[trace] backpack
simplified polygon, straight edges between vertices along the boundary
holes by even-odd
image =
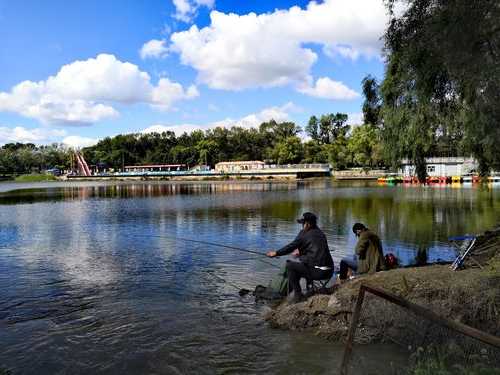
[[[387,270],[392,269],[397,267],[398,265],[398,260],[396,256],[392,253],[389,253],[385,255],[384,260],[385,258],[385,264]]]

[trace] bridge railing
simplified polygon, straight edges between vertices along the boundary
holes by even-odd
[[[329,164],[282,164],[284,165],[276,164],[272,164],[268,165],[265,165],[263,169],[328,169],[329,171],[330,167]]]

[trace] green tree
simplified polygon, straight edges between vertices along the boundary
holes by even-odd
[[[349,130],[349,126],[346,124],[348,119],[348,115],[341,113],[336,113],[335,116],[332,112],[331,114],[323,115],[320,117],[319,124],[319,136],[321,143],[326,144],[331,144],[338,138],[346,136]]]
[[[328,155],[324,151],[322,147],[316,140],[311,140],[303,144],[304,152],[304,157],[303,161],[306,163],[324,163],[328,161]]]
[[[461,147],[474,155],[479,162],[481,174],[486,174],[492,168],[500,168],[500,155],[496,146],[500,140],[500,69],[500,3],[496,0],[478,0],[473,2],[466,0],[408,0],[403,13],[399,15],[394,14],[384,37],[387,60],[386,76],[381,87],[383,102],[384,138],[390,151],[394,147],[399,148],[390,154],[393,165],[398,156],[412,158],[423,176],[425,171],[424,157],[434,150],[439,138],[444,134],[455,134],[462,139]],[[388,0],[389,9],[393,10],[396,0]]]
[[[347,149],[352,157],[352,161],[355,166],[366,168],[371,168],[380,164],[382,158],[380,144],[380,136],[376,127],[371,124],[365,124],[353,128],[351,135],[348,140]]]
[[[279,164],[284,164],[297,163],[301,161],[303,156],[303,147],[300,138],[293,136],[294,137],[289,137],[277,143],[275,148],[272,154],[273,159]]]
[[[320,140],[319,131],[319,122],[316,116],[312,115],[314,116],[311,116],[305,128],[306,134],[313,140],[317,142],[321,141]]]
[[[371,75],[367,75],[362,81],[362,88],[363,94],[365,99],[363,103],[362,109],[364,121],[364,124],[368,124],[379,125],[379,118],[382,101],[380,96],[379,87],[377,80]]]
[[[196,146],[197,151],[199,155],[198,163],[208,165],[215,164],[214,160],[217,154],[218,148],[218,144],[213,140],[205,139],[198,142]]]

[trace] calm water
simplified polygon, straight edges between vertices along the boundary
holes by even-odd
[[[137,373],[327,373],[337,369],[343,348],[307,334],[270,329],[261,317],[269,307],[254,302],[251,296],[239,297],[236,289],[267,283],[285,259],[261,261],[251,254],[179,240],[183,238],[214,242],[261,251],[280,247],[293,238],[299,229],[294,220],[304,211],[316,212],[327,235],[336,261],[352,252],[355,240],[350,229],[355,221],[365,222],[382,236],[386,251],[394,252],[406,263],[412,263],[418,249],[427,249],[431,260],[449,260],[454,255],[446,240],[449,236],[483,231],[496,225],[500,212],[500,189],[418,187],[382,187],[374,185],[336,184],[324,180],[308,183],[117,183],[48,184],[31,189],[8,191],[25,187],[13,184],[0,184],[0,368],[10,368],[14,374]],[[378,356],[390,355],[390,351],[375,347],[366,349],[366,354],[381,362]]]

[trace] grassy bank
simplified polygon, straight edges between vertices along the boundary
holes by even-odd
[[[51,181],[55,181],[58,179],[54,176],[49,174],[27,174],[25,175],[21,175],[16,177],[15,180],[17,182],[38,182]]]

